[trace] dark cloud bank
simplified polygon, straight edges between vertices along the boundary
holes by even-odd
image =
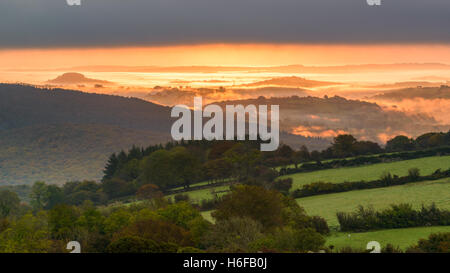
[[[223,42],[314,43],[450,43],[450,0],[382,0],[382,5],[378,7],[367,6],[366,0],[82,0],[82,5],[78,7],[68,6],[65,0],[0,0],[0,48],[27,47],[104,46],[181,44],[198,43]]]

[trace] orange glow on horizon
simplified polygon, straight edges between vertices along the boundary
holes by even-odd
[[[202,45],[189,45],[149,47],[99,48],[20,49],[0,50],[0,69],[51,69],[78,66],[105,65],[132,66],[272,66],[298,64],[324,66],[330,65],[363,64],[412,63],[443,63],[450,64],[450,45],[319,45],[273,44],[206,44]]]

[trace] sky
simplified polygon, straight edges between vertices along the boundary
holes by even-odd
[[[450,0],[382,0],[382,6],[369,6],[365,0],[81,0],[81,6],[68,6],[65,0],[0,0],[0,48],[94,47],[131,46],[152,46],[221,43],[316,44],[336,44],[450,43]]]
[[[147,65],[170,66],[180,65],[265,66],[297,64],[310,65],[340,65],[344,64],[437,62],[450,64],[450,0],[382,0],[382,6],[369,6],[365,0],[81,0],[81,6],[68,6],[65,0],[0,0],[0,69],[42,69],[92,65],[121,65],[140,66]]]

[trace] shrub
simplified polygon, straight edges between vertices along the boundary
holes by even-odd
[[[450,253],[450,232],[445,233],[436,233],[430,234],[428,238],[419,240],[417,245],[408,248],[406,252],[411,253]]]
[[[292,178],[288,178],[284,179],[281,179],[277,180],[272,183],[272,188],[280,192],[285,195],[288,195],[290,190],[292,186],[293,181]]]
[[[157,246],[154,241],[145,239],[137,236],[127,236],[118,239],[115,241],[111,242],[109,246],[107,247],[106,252],[111,253],[146,253],[157,252]]]
[[[372,230],[377,229],[383,229],[402,228],[424,226],[445,226],[450,224],[450,211],[446,210],[440,210],[433,204],[427,207],[423,206],[420,210],[414,210],[410,204],[399,204],[397,205],[392,205],[388,208],[378,212],[376,212],[370,207],[367,209],[361,206],[359,206],[357,211],[350,213],[338,212],[337,217],[340,225],[341,231],[355,231],[355,232]]]
[[[146,184],[141,187],[138,190],[136,194],[136,196],[140,199],[148,199],[161,198],[163,197],[163,193],[160,191],[158,186],[153,184]]]
[[[325,219],[319,216],[315,216],[311,217],[311,225],[315,230],[321,234],[329,234],[330,230],[328,225]]]
[[[249,252],[249,245],[256,240],[262,237],[262,232],[263,228],[261,224],[251,218],[245,217],[242,218],[238,217],[233,217],[228,219],[218,221],[204,236],[202,243],[208,250],[216,252]]]
[[[212,215],[218,220],[225,220],[234,217],[247,217],[261,223],[265,228],[270,229],[284,224],[283,221],[282,212],[286,205],[284,202],[284,196],[276,191],[267,190],[261,187],[255,186],[248,186],[242,185],[234,188],[230,194],[223,196],[221,202],[218,204],[217,209]]]
[[[386,246],[382,248],[381,253],[403,253],[403,251],[398,247],[399,246],[395,247],[391,244],[387,244]]]
[[[420,177],[420,170],[417,168],[410,168],[408,171],[408,176],[412,179],[416,179]]]
[[[298,229],[284,228],[276,231],[275,233],[267,235],[267,236],[257,241],[252,244],[252,251],[277,252],[299,252],[318,251],[324,247],[325,241],[324,237],[320,234],[314,230],[310,228],[306,229]]]
[[[183,202],[188,202],[190,199],[189,195],[185,194],[177,194],[174,196],[175,202],[176,203],[181,202],[185,201]]]

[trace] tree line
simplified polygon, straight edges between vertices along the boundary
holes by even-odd
[[[106,165],[102,182],[103,189],[109,198],[118,198],[129,195],[134,195],[143,185],[152,184],[158,187],[163,192],[178,188],[188,188],[194,184],[206,181],[210,183],[221,182],[229,180],[240,183],[250,180],[261,173],[270,173],[271,168],[282,166],[294,166],[281,168],[278,175],[317,170],[339,166],[348,166],[382,162],[386,159],[408,159],[449,152],[444,148],[450,145],[450,133],[428,133],[413,139],[403,136],[398,136],[388,141],[385,148],[380,147],[377,143],[366,141],[358,141],[351,135],[340,135],[335,137],[329,148],[320,152],[315,150],[311,152],[304,146],[297,150],[293,150],[290,146],[283,144],[274,152],[259,152],[260,141],[190,141],[170,142],[165,145],[155,145],[144,148],[134,147],[127,152],[123,151],[111,155]]]

